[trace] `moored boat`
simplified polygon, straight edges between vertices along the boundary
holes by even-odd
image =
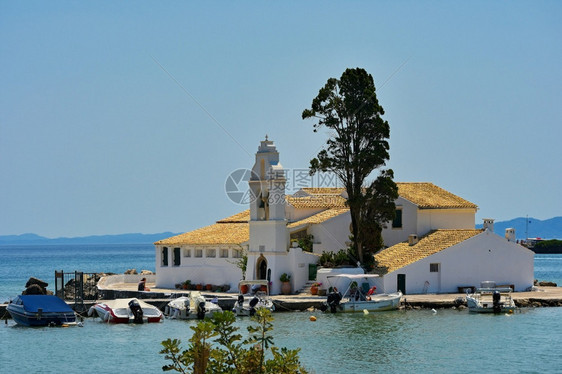
[[[349,282],[343,294],[339,292],[335,286],[331,287],[333,291],[328,294],[327,300],[320,309],[325,312],[329,309],[332,313],[341,312],[345,312],[384,311],[397,309],[399,307],[402,295],[400,291],[393,293],[388,293],[376,294],[376,287],[373,283],[379,276],[375,274],[340,274],[338,275],[328,276],[328,282],[339,280],[340,281],[348,280]]]
[[[188,296],[182,296],[169,302],[165,308],[164,313],[165,316],[173,319],[203,319],[207,317],[211,317],[214,313],[222,311],[222,310],[217,304],[207,301],[201,293],[197,291],[191,291]]]
[[[70,306],[57,296],[51,295],[19,295],[7,306],[7,310],[17,324],[27,326],[45,326],[76,325],[76,315]]]
[[[239,283],[239,293],[238,298],[234,306],[233,311],[237,316],[253,316],[257,308],[265,308],[271,311],[274,311],[275,307],[269,295],[269,282],[266,280],[244,280]]]
[[[473,294],[467,294],[466,298],[469,311],[479,313],[513,313],[517,308],[511,296],[512,289],[509,287],[490,287],[488,288],[477,288]]]
[[[163,318],[162,312],[156,307],[135,298],[129,298],[127,299],[121,299],[111,300],[96,304],[89,309],[88,316],[99,317],[102,321],[110,323],[145,323],[160,322]]]

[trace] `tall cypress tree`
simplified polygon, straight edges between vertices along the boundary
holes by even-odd
[[[325,171],[333,172],[344,185],[348,195],[347,203],[350,209],[353,248],[362,264],[371,260],[365,261],[365,254],[374,252],[382,247],[381,231],[385,224],[394,218],[395,210],[394,201],[398,196],[397,187],[393,180],[393,173],[391,169],[381,170],[377,178],[369,184],[367,180],[373,171],[384,166],[389,158],[389,144],[390,128],[388,122],[382,118],[384,110],[378,101],[373,77],[362,68],[346,69],[340,79],[330,78],[312,102],[311,108],[303,111],[302,119],[315,118],[314,132],[322,127],[327,127],[332,135],[327,141],[325,148],[318,153],[317,157],[310,161],[310,174]]]

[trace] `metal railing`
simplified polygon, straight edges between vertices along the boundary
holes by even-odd
[[[75,309],[81,306],[84,310],[84,300],[96,300],[98,297],[98,291],[97,284],[99,280],[99,274],[93,273],[86,273],[77,271],[71,272],[66,272],[62,271],[55,271],[55,295],[66,301],[73,301],[75,305]]]

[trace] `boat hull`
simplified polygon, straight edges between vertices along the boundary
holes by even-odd
[[[513,303],[513,305],[507,304],[509,305],[500,305],[499,308],[494,309],[493,302],[485,303],[480,302],[476,299],[471,297],[467,297],[467,304],[469,312],[478,313],[510,313],[514,312],[517,308]]]
[[[236,302],[233,311],[237,316],[252,316],[258,308],[262,308],[269,309],[272,313],[275,309],[273,302],[269,299],[260,299],[252,308],[251,304],[251,300],[246,300],[241,304],[238,302]]]
[[[355,301],[355,300],[344,301],[340,303],[339,307],[339,311],[344,313],[361,312],[367,311],[372,312],[385,311],[398,309],[399,307],[402,295],[401,293],[396,293],[394,294],[383,294],[374,296],[369,300],[362,301],[362,300]]]
[[[13,319],[17,324],[25,326],[41,326],[58,325],[56,326],[65,325],[76,324],[76,317],[74,313],[44,313],[40,316],[36,313],[27,313],[24,311],[14,309],[10,309],[8,306],[8,310]]]
[[[489,288],[478,288],[475,293],[466,296],[467,305],[470,312],[479,313],[509,313],[514,311],[517,309],[511,295],[511,288],[495,287]]]
[[[25,326],[55,326],[76,324],[76,315],[72,309],[61,299],[51,295],[20,295],[11,303],[7,306],[7,310],[17,324]]]
[[[197,295],[197,297],[193,298],[185,296],[180,297],[169,302],[164,311],[165,316],[171,319],[182,319],[186,320],[191,319],[196,319],[211,318],[215,313],[223,311],[217,304],[207,301],[201,296]],[[204,303],[205,312],[203,315],[198,313],[198,308],[200,303]]]
[[[144,302],[134,299],[117,299],[119,300],[114,300],[103,303],[96,304],[89,309],[88,316],[98,317],[104,322],[116,324],[129,323],[139,323],[131,309],[128,307],[128,303],[132,300],[136,300],[140,305],[143,312],[142,323],[156,323],[162,321],[163,315],[158,308],[152,306]]]

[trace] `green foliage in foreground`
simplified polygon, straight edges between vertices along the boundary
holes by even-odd
[[[202,374],[207,373],[238,373],[242,374],[267,373],[279,373],[283,374],[296,373],[307,373],[300,363],[298,354],[300,349],[290,350],[286,348],[279,349],[273,346],[273,337],[269,334],[273,329],[273,318],[269,310],[260,307],[252,319],[257,325],[248,327],[249,338],[243,341],[241,336],[238,332],[239,328],[233,326],[235,319],[234,313],[227,311],[215,314],[211,319],[200,322],[194,327],[190,328],[195,332],[190,339],[188,348],[184,350],[180,347],[181,341],[177,339],[168,339],[162,342],[164,348],[161,352],[171,364],[163,366],[163,371],[174,371],[182,373]],[[265,358],[268,349],[270,349],[272,358]]]

